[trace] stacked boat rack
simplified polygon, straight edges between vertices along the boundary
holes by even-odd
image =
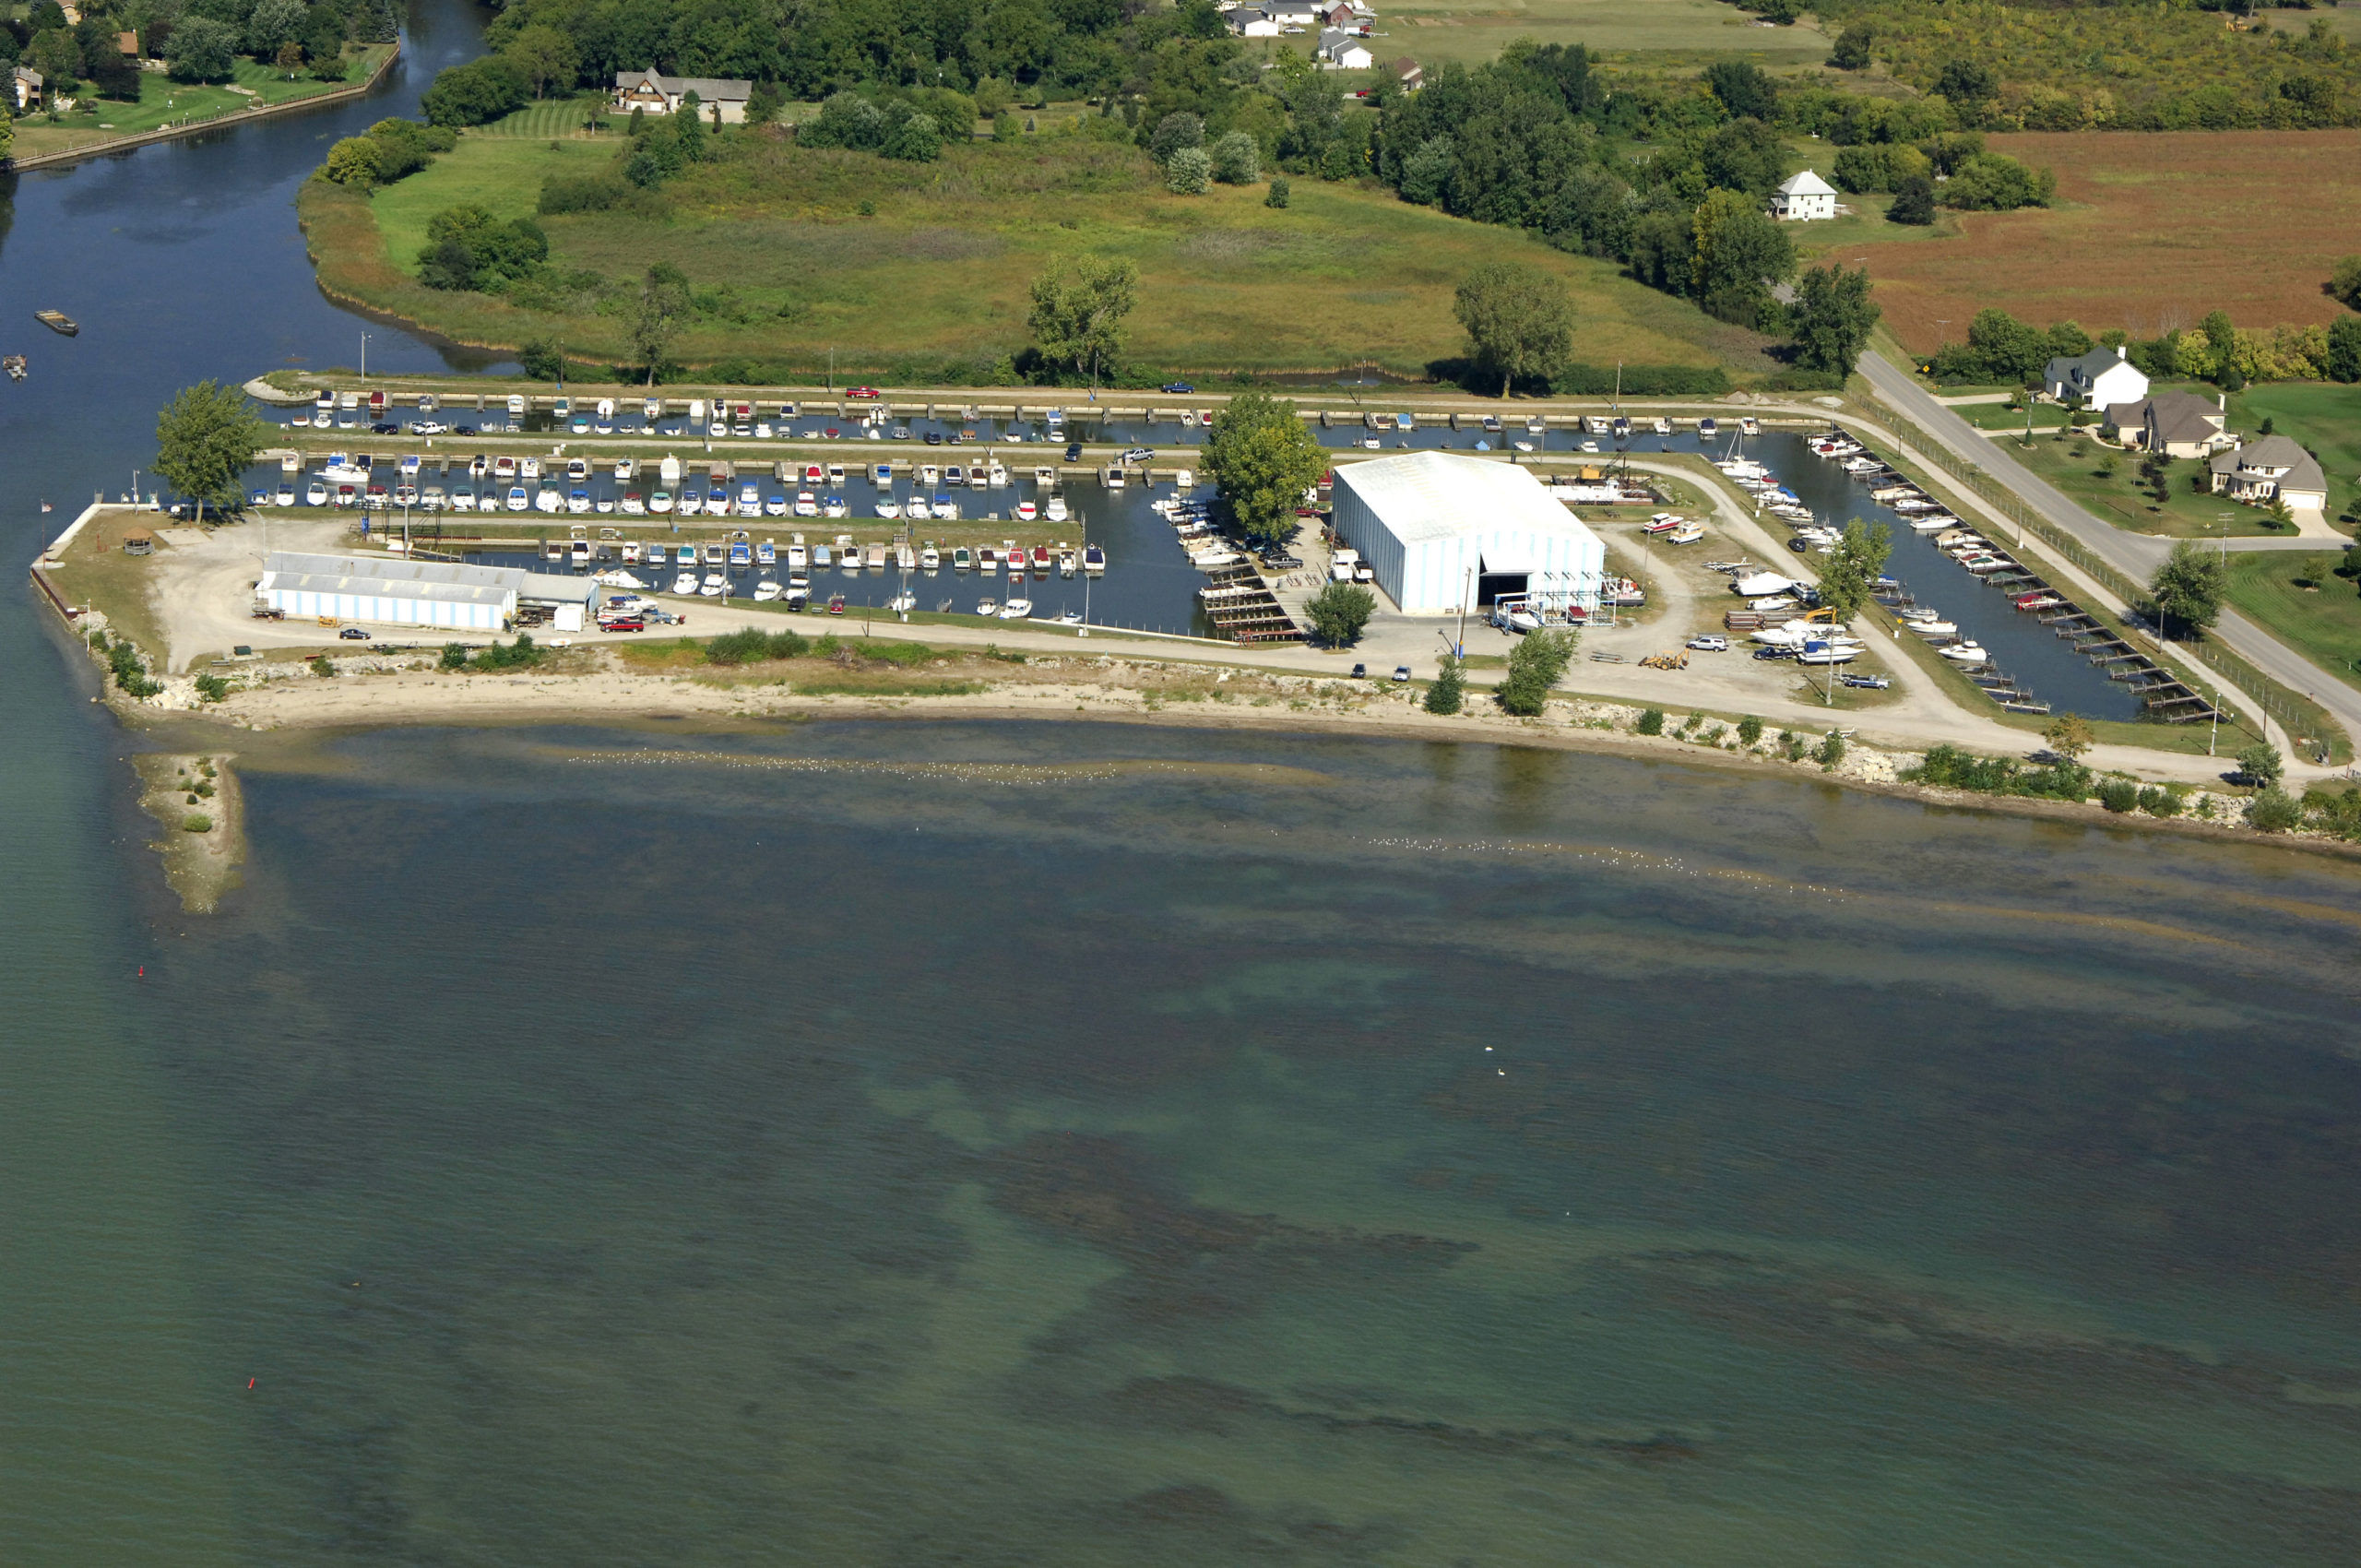
[[[1840,429],[1809,443],[1818,454],[1838,463],[1854,480],[1869,487],[1870,498],[1896,512],[1914,531],[1931,535],[1934,546],[1984,585],[2008,593],[2015,612],[2032,615],[2102,669],[2110,680],[2130,685],[2150,719],[2177,723],[2207,721],[2218,717],[2213,702],[2071,600],[2031,567],[1949,513],[1943,505]],[[2006,711],[2046,715],[2051,708],[1992,662],[1988,654],[1932,609],[1920,605],[1904,583],[1882,578],[1874,598],[1893,613],[1899,624],[1923,637]],[[1818,546],[1823,552],[1833,545],[1833,531],[1823,529]]]

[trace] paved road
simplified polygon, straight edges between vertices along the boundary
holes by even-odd
[[[1926,434],[1962,459],[1977,465],[2056,526],[2067,531],[2105,562],[2136,580],[2146,581],[2171,551],[2174,540],[2124,532],[2096,517],[2021,464],[1901,371],[1873,352],[1863,354],[1858,368],[1883,398]],[[2361,742],[2361,691],[2320,668],[2236,612],[2225,609],[2215,630],[2228,647],[2272,678],[2318,702],[2343,724],[2348,735]]]

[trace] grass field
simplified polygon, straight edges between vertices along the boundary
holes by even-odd
[[[2218,307],[2247,327],[2331,322],[2343,308],[2320,291],[2336,258],[2361,247],[2361,130],[2294,132],[2009,134],[1987,137],[1992,148],[2057,170],[2061,202],[2053,209],[1958,216],[1959,237],[1940,244],[1865,242],[1855,255],[1866,256],[1886,319],[1901,340],[1922,354],[1963,332],[1976,309],[1994,303],[2039,325],[2072,318],[2093,331],[2118,327],[2143,338],[2195,323]]]
[[[1130,351],[1141,363],[1206,377],[1234,372],[1323,372],[1360,361],[1411,376],[1466,348],[1451,309],[1456,282],[1482,261],[1514,258],[1567,278],[1577,298],[1576,358],[1591,363],[1723,364],[1743,378],[1768,372],[1760,339],[1620,277],[1613,265],[1559,253],[1519,232],[1406,205],[1377,187],[1296,179],[1288,209],[1264,207],[1264,186],[1217,187],[1202,198],[1167,195],[1139,150],[1059,136],[954,148],[931,166],[764,142],[741,160],[702,166],[670,186],[669,220],[599,213],[545,219],[554,266],[628,281],[658,259],[679,265],[697,286],[731,291],[724,308],[684,335],[673,351],[690,364],[739,356],[821,365],[833,347],[848,374],[914,355],[996,358],[1026,343],[1026,290],[1036,275],[1064,259],[1090,255],[1130,257],[1142,274]],[[625,355],[625,324],[614,315],[541,315],[488,296],[426,291],[409,274],[433,213],[468,201],[506,217],[530,213],[544,178],[611,167],[615,139],[469,134],[430,169],[363,199],[314,181],[302,196],[307,229],[327,288],[475,343],[506,345],[552,335],[584,355]]]
[[[2229,596],[2232,604],[2311,659],[2317,665],[2361,687],[2361,596],[2353,578],[2335,575],[2346,559],[2342,552],[2291,552],[2233,555]]]
[[[2193,490],[2191,479],[2204,469],[2195,460],[2177,460],[2169,466],[2171,498],[2160,506],[2150,493],[2139,487],[2139,457],[2086,438],[2038,436],[2029,448],[2018,442],[2004,442],[2008,454],[2107,522],[2131,531],[2177,538],[2287,537],[2289,530],[2268,528],[2260,509]],[[2101,478],[2102,469],[2112,468],[2112,477]],[[2072,456],[2079,445],[2084,456]]]
[[[2232,428],[2252,434],[2266,416],[2273,421],[2274,432],[2294,438],[2318,457],[2329,480],[2329,504],[2326,514],[2331,523],[2361,507],[2361,386],[2315,384],[2275,384],[2253,386],[2231,398]]]
[[[194,86],[173,82],[160,73],[144,73],[141,78],[142,98],[136,103],[93,99],[98,113],[67,113],[54,125],[37,114],[17,120],[13,155],[21,158],[51,153],[146,132],[184,121],[200,123],[247,112],[253,103],[273,104],[326,94],[362,81],[391,46],[376,45],[353,57],[347,83],[323,83],[305,77],[291,82],[282,72],[239,56],[230,86]]]
[[[1472,64],[1494,58],[1504,45],[1523,36],[1543,42],[1578,43],[1614,55],[1646,55],[1655,65],[1721,57],[1749,58],[1768,68],[1820,65],[1830,50],[1829,37],[1806,25],[1767,29],[1722,0],[1413,0],[1404,9],[1383,9],[1370,45],[1376,59],[1388,60],[1406,55],[1428,65],[1450,59]]]

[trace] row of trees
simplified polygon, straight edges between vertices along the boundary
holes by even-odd
[[[2153,339],[2133,339],[2118,329],[2093,336],[2070,320],[2043,329],[2020,321],[2003,310],[1987,306],[1971,320],[1964,343],[1946,343],[1924,363],[1938,380],[2038,386],[2050,358],[2080,356],[2099,346],[2123,348],[2130,362],[2153,379],[2201,378],[2235,391],[2252,382],[2288,380],[2361,382],[2361,315],[2346,315],[2328,326],[2281,327],[2266,330],[2237,328],[2224,311],[2212,312],[2195,327],[2177,328]]]
[[[78,8],[78,20],[69,24],[56,0],[40,0],[22,17],[0,26],[0,64],[24,64],[42,73],[45,89],[53,94],[75,94],[85,81],[103,97],[133,101],[140,96],[140,59],[124,53],[118,41],[125,32],[135,35],[141,56],[166,63],[172,79],[187,82],[227,81],[240,54],[293,72],[307,67],[318,79],[341,80],[347,72],[342,53],[349,40],[381,42],[392,39],[398,22],[389,0],[98,0]]]
[[[429,165],[439,153],[449,151],[457,143],[457,134],[447,128],[391,117],[376,123],[365,134],[336,141],[318,174],[322,178],[364,191],[397,181]]]

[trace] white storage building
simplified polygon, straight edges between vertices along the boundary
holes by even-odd
[[[516,618],[520,602],[552,606],[558,630],[582,630],[599,588],[594,581],[504,568],[386,556],[348,556],[275,552],[268,555],[255,592],[264,603],[289,615],[481,632],[498,632]]]
[[[1605,575],[1604,542],[1524,469],[1506,462],[1442,452],[1422,451],[1337,467],[1332,494],[1335,528],[1341,541],[1359,551],[1382,588],[1406,614],[1437,614],[1491,603],[1504,596],[1525,594],[1539,607],[1596,610]]]

